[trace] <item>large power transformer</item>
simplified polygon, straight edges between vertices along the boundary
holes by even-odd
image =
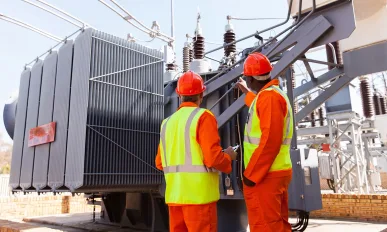
[[[162,54],[155,50],[147,49],[142,46],[90,29],[81,33],[75,41],[67,41],[57,52],[53,51],[43,61],[39,60],[30,68],[22,72],[15,127],[14,144],[10,185],[15,190],[20,189],[24,191],[60,191],[83,192],[124,191],[128,186],[158,186],[162,180],[162,173],[154,167],[153,157],[157,150],[160,123],[164,116],[162,75],[163,71]],[[55,142],[31,147],[29,143],[33,138],[30,134],[30,129],[53,122],[56,122]]]
[[[175,91],[177,80],[163,81],[165,62],[161,52],[89,28],[83,30],[74,41],[67,39],[57,51],[52,51],[42,60],[38,59],[31,68],[25,68],[21,75],[18,100],[6,106],[5,122],[8,130],[13,132],[14,147],[12,160],[10,186],[14,192],[59,192],[86,193],[91,197],[101,199],[103,220],[135,228],[168,231],[168,209],[164,202],[165,183],[162,172],[156,169],[154,161],[158,146],[161,121],[177,110],[180,102]],[[217,118],[223,147],[242,143],[247,110],[244,104],[244,95],[234,88],[234,84],[241,75],[244,60],[249,53],[256,51],[262,52],[274,63],[272,78],[280,78],[286,85],[282,86],[292,101],[304,93],[330,81],[320,95],[295,114],[295,125],[347,85],[358,76],[387,69],[387,62],[374,62],[366,57],[382,57],[387,47],[385,42],[359,49],[347,51],[343,55],[343,63],[322,62],[332,68],[318,78],[311,73],[312,79],[295,89],[291,84],[294,80],[292,64],[301,58],[310,69],[309,62],[317,62],[306,58],[305,53],[311,48],[343,40],[351,36],[356,27],[352,0],[326,1],[319,5],[313,0],[309,7],[301,7],[302,1],[289,0],[289,9],[287,21],[251,35],[259,39],[259,34],[285,24],[294,16],[294,23],[274,37],[244,50],[239,61],[232,59],[216,71],[207,70],[200,73],[205,80],[207,88],[202,106],[211,110]],[[291,157],[293,165],[293,176],[289,191],[289,210],[297,212],[299,219],[293,227],[294,231],[304,231],[308,223],[309,212],[322,208],[318,166],[307,166],[305,161],[316,150],[298,149],[296,129],[291,146]],[[246,209],[243,197],[242,175],[243,171],[243,149],[232,165],[234,171],[229,175],[219,173],[221,199],[218,204],[218,228],[220,232],[246,231],[248,225]],[[203,49],[197,49],[203,54],[192,62],[198,66],[205,55]],[[227,39],[232,38],[228,48],[237,42],[229,30]],[[17,102],[16,114],[8,113],[13,111]],[[358,68],[367,64],[368,68]]]

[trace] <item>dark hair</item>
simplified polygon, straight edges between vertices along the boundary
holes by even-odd
[[[259,76],[265,76],[270,74],[270,72],[268,72],[266,73]]]
[[[196,95],[188,96],[181,96],[182,103],[183,102],[190,102],[194,103],[198,101],[200,96],[200,94]]]
[[[254,81],[259,83],[262,84],[266,84],[270,82],[271,80],[270,76],[267,80],[258,80],[251,76],[251,77]],[[270,74],[270,72],[266,73],[259,76],[266,76]]]
[[[271,78],[270,78],[266,80],[257,80],[253,78],[254,80],[255,81],[261,84],[265,84],[265,85],[271,81]]]

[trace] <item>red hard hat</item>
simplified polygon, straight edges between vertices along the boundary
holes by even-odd
[[[256,52],[251,54],[246,58],[246,59],[244,63],[244,68],[243,75],[246,76],[260,76],[267,73],[271,72],[273,68],[268,58],[264,55],[260,53]]]
[[[183,74],[179,79],[177,85],[176,91],[179,95],[188,96],[196,95],[201,93],[205,91],[206,88],[204,84],[203,80],[201,76],[191,71],[188,71]]]

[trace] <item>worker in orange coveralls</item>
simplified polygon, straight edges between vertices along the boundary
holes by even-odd
[[[246,78],[247,83],[241,78],[237,84],[237,87],[246,94],[245,102],[249,109],[248,118],[245,126],[244,139],[244,160],[245,170],[243,176],[244,188],[244,195],[247,207],[249,224],[251,232],[284,232],[291,231],[291,226],[288,221],[288,186],[292,177],[292,165],[290,157],[290,145],[293,132],[293,118],[292,109],[288,97],[279,87],[279,80],[275,79],[271,80],[270,75],[273,67],[267,57],[259,53],[254,53],[249,55],[245,61],[243,74]],[[254,94],[251,90],[258,93]]]
[[[235,160],[236,154],[232,147],[228,147],[223,153],[220,143],[216,119],[210,111],[205,109],[199,108],[203,98],[203,93],[206,88],[201,77],[196,73],[189,71],[181,76],[178,81],[176,91],[180,97],[182,103],[177,111],[173,115],[163,120],[161,127],[161,137],[157,155],[155,160],[157,168],[164,171],[166,185],[165,200],[169,207],[170,232],[217,232],[217,202],[220,198],[219,187],[219,171],[229,174],[231,171],[231,160]]]

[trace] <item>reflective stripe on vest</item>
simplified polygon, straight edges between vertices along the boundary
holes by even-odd
[[[270,171],[282,170],[291,168],[293,166],[291,164],[290,153],[289,153],[291,141],[293,134],[293,117],[292,108],[289,100],[287,96],[278,86],[272,86],[259,92],[251,105],[249,109],[248,116],[245,127],[244,140],[244,165],[246,169],[254,150],[259,147],[261,135],[260,126],[260,121],[258,116],[256,112],[256,104],[260,94],[264,91],[274,91],[280,94],[286,101],[288,110],[285,118],[284,119],[283,140],[280,151],[272,165]]]
[[[164,173],[177,173],[181,172],[194,173],[198,173],[217,172],[216,170],[211,168],[207,168],[204,164],[197,165],[193,165],[192,162],[191,144],[190,133],[190,128],[194,117],[202,110],[201,114],[202,112],[203,114],[205,110],[199,108],[195,108],[189,116],[187,122],[185,126],[185,136],[184,140],[185,146],[185,164],[181,165],[175,165],[167,166],[163,167],[163,168]],[[161,132],[161,138],[163,145],[163,154],[165,162],[166,163],[167,163],[166,152],[166,140],[165,136],[166,126],[169,120],[169,117],[166,122],[163,124]]]
[[[206,167],[203,162],[203,154],[199,144],[197,143],[196,138],[197,127],[199,119],[204,112],[211,112],[204,109],[193,107],[183,107],[171,116],[163,121],[161,126],[160,151],[162,158],[163,169],[166,182],[166,188],[165,199],[167,204],[205,204],[217,201],[220,197],[219,190],[219,171]]]

